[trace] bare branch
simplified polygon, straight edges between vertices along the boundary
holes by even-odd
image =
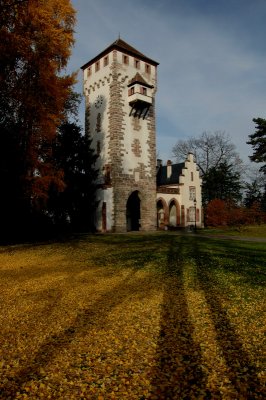
[[[173,148],[172,153],[177,162],[183,161],[188,152],[192,152],[203,177],[206,174],[210,168],[219,166],[222,162],[226,161],[234,166],[238,172],[241,172],[242,161],[236,151],[236,146],[232,143],[229,135],[222,131],[216,131],[213,133],[205,131],[198,137],[190,137],[187,141],[179,140]]]

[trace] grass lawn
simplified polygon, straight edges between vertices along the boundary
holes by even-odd
[[[1,301],[0,320],[0,399],[8,399],[130,399],[142,400],[147,399],[265,399],[265,311],[266,243],[213,239],[167,232],[151,234],[105,235],[84,236],[65,242],[0,247],[0,297]]]
[[[202,230],[203,235],[204,234],[212,234],[227,235],[234,236],[247,237],[262,238],[266,238],[266,224],[263,224],[259,225],[245,225],[241,226],[238,228],[234,227],[214,228],[209,228]]]

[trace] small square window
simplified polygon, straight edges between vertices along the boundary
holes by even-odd
[[[142,94],[146,96],[147,96],[147,88],[146,87],[142,87],[141,90]]]

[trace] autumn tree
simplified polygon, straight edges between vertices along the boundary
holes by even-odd
[[[226,203],[224,200],[218,199],[213,199],[208,203],[205,214],[205,225],[208,226],[225,226],[227,225],[228,217],[228,213]]]
[[[265,164],[261,166],[260,170],[264,172],[266,175],[266,119],[260,118],[254,118],[253,121],[256,125],[256,130],[254,134],[249,135],[250,140],[246,142],[249,144],[253,147],[253,155],[249,157],[251,161],[258,163],[263,163]]]
[[[74,43],[73,32],[75,20],[75,13],[70,0],[0,0],[0,89],[1,93],[0,106],[1,152],[3,156],[0,166],[0,172],[5,200],[1,199],[0,209],[3,214],[7,213],[5,207],[12,203],[9,214],[17,212],[21,215],[26,210],[35,210],[43,206],[47,200],[51,183],[60,192],[64,187],[62,171],[55,167],[52,152],[52,144],[56,136],[57,128],[64,119],[66,101],[70,94],[72,86],[75,81],[75,75],[65,75],[64,71]],[[13,158],[13,162],[8,158],[7,151]]]
[[[240,227],[240,226],[245,224],[249,222],[249,217],[246,212],[246,209],[229,200],[213,199],[207,205],[205,211],[205,226],[236,226]]]

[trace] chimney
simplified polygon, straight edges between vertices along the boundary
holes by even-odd
[[[167,162],[167,179],[171,177],[172,173],[172,163],[169,159]]]
[[[187,161],[193,162],[194,160],[194,154],[191,152],[189,152],[187,157]]]
[[[162,160],[161,159],[157,159],[157,168],[160,168],[162,165]]]

